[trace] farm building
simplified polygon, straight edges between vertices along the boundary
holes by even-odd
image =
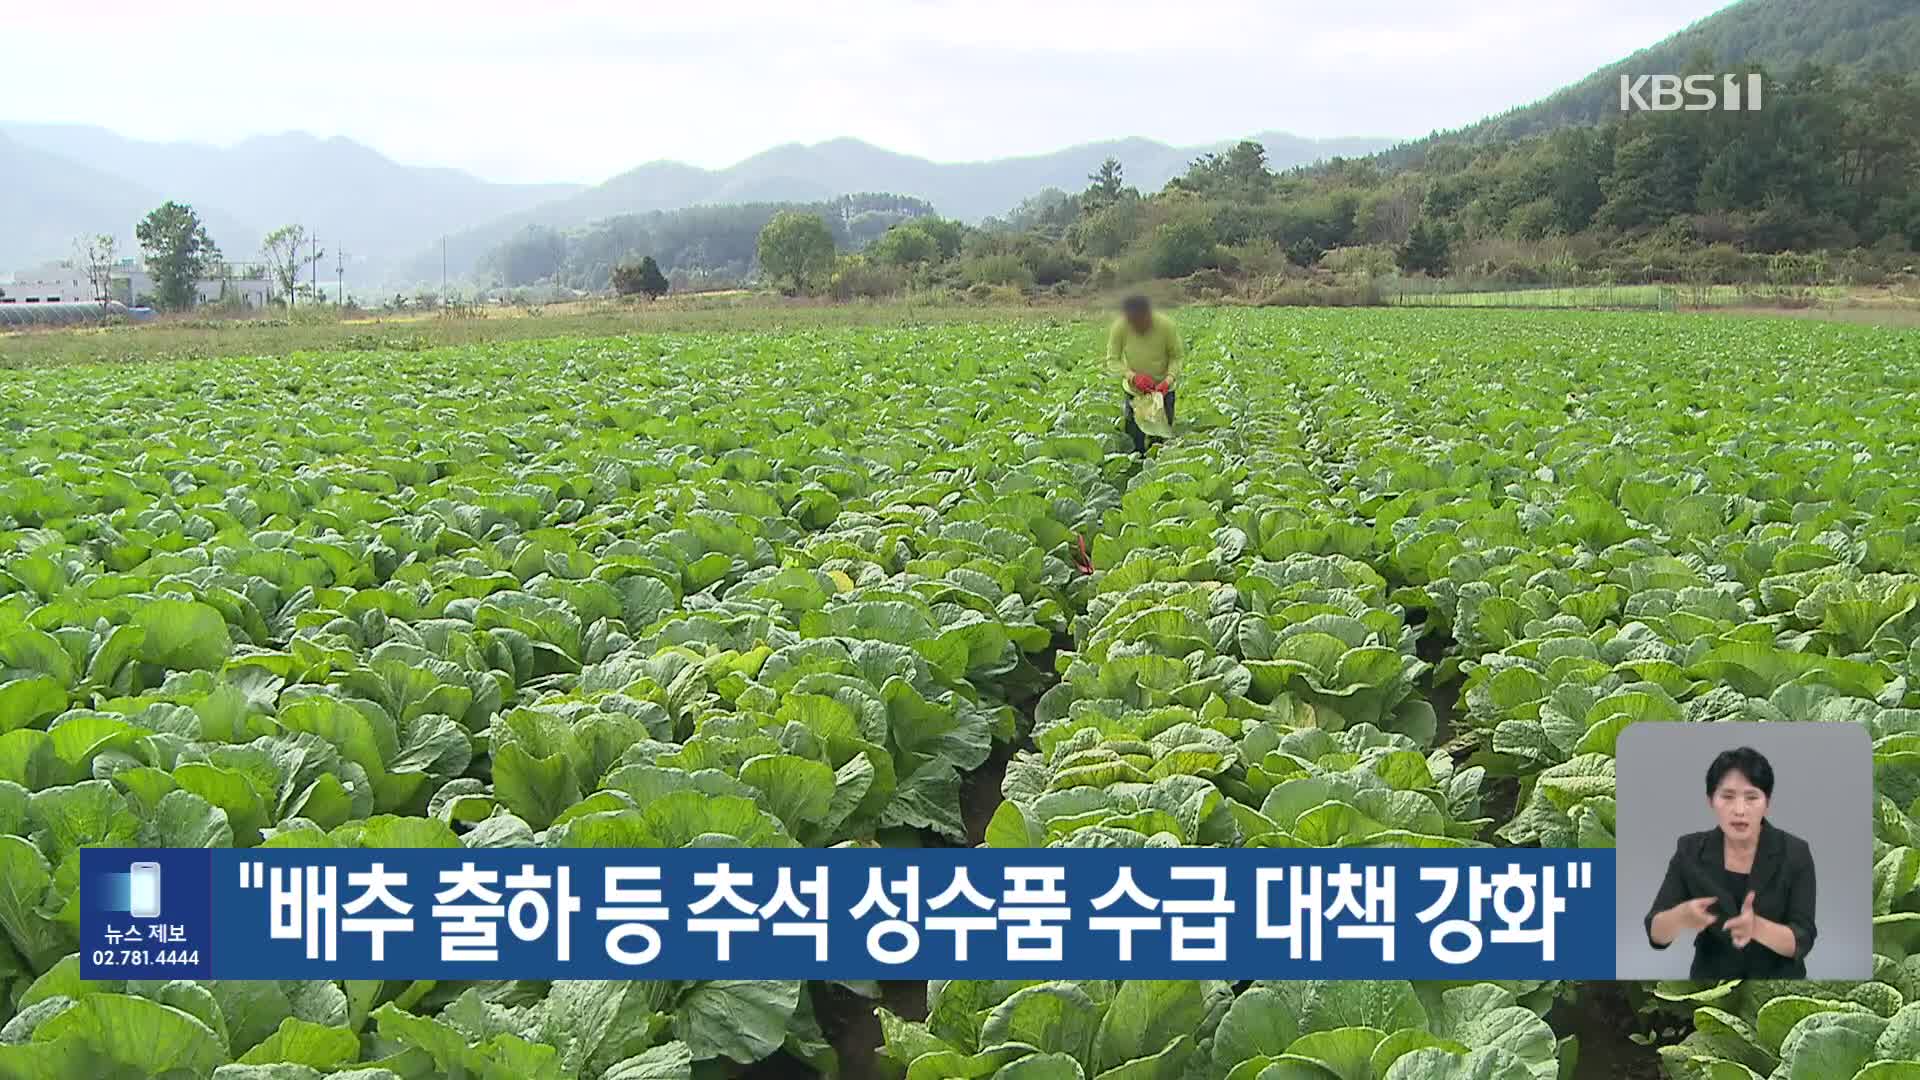
[[[83,270],[55,263],[16,274],[9,280],[0,281],[0,304],[54,303],[91,301],[99,299]]]
[[[83,269],[56,263],[15,274],[10,280],[0,280],[0,305],[17,305],[96,301],[100,299]],[[209,305],[230,302],[247,309],[263,309],[268,303],[270,285],[264,271],[251,265],[234,265],[232,276],[201,279],[195,286],[197,305]],[[112,268],[107,298],[134,307],[155,293],[154,277],[135,260],[123,260]]]
[[[233,277],[201,279],[195,283],[196,305],[212,305],[228,301],[249,309],[264,309],[268,304],[270,284],[263,271],[249,266],[236,266]],[[152,297],[156,290],[153,276],[142,267],[124,264],[114,269],[111,293],[113,298],[130,305],[138,305]]]

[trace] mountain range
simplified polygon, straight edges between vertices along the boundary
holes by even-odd
[[[454,169],[405,167],[352,140],[295,134],[255,137],[226,148],[183,142],[153,142],[128,138],[99,127],[71,125],[0,125],[0,173],[25,196],[0,199],[0,270],[20,269],[35,262],[68,257],[75,235],[113,232],[125,253],[134,251],[134,224],[167,198],[192,204],[207,224],[209,234],[232,260],[253,258],[266,231],[291,222],[303,222],[328,251],[381,260],[416,251],[443,233],[576,193],[579,185],[514,185],[490,183]]]
[[[568,229],[619,214],[674,209],[693,205],[763,202],[819,202],[844,194],[879,192],[925,198],[940,214],[972,223],[1005,212],[1048,186],[1077,191],[1106,157],[1121,161],[1127,181],[1143,190],[1157,190],[1202,154],[1226,149],[1232,142],[1181,147],[1139,137],[1087,143],[1047,154],[964,163],[941,163],[889,151],[849,137],[809,145],[789,144],[769,149],[722,170],[706,170],[672,161],[650,162],[584,191],[447,236],[444,255],[455,276],[469,271],[483,254],[527,226]],[[1381,138],[1308,139],[1278,131],[1248,136],[1263,143],[1273,166],[1284,169],[1335,156],[1363,156],[1386,148],[1393,140]],[[437,276],[443,251],[437,245],[400,270],[410,280]]]
[[[614,215],[707,204],[820,200],[867,190],[928,199],[942,214],[971,221],[1005,211],[1045,187],[1076,188],[1109,155],[1122,160],[1129,181],[1147,190],[1162,186],[1198,155],[1230,145],[1174,146],[1138,137],[1090,143],[1043,155],[952,164],[896,153],[850,138],[775,147],[723,169],[710,170],[670,161],[651,161],[596,186],[494,184],[453,169],[404,166],[353,140],[295,133],[251,138],[230,148],[131,139],[99,127],[70,125],[0,125],[0,170],[21,195],[0,201],[0,272],[69,256],[75,235],[115,231],[124,253],[134,251],[133,224],[169,197],[193,205],[230,259],[251,258],[267,230],[289,222],[303,222],[329,252],[350,255],[357,279],[431,280],[440,277],[444,238],[448,269],[456,277],[467,273],[483,253],[528,224],[566,229]],[[1277,168],[1375,152],[1391,142],[1380,138],[1313,140],[1280,133],[1257,134]]]

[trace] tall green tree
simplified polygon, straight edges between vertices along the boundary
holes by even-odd
[[[653,255],[647,255],[642,258],[639,270],[641,292],[651,300],[663,295],[670,289],[670,284]]]
[[[151,212],[136,226],[136,237],[141,247],[148,271],[154,277],[157,303],[168,310],[185,310],[194,304],[196,281],[207,275],[220,259],[220,251],[207,234],[204,224],[190,205],[169,200]]]
[[[1595,214],[1596,224],[1623,231],[1655,227],[1694,209],[1701,181],[1702,149],[1696,128],[1685,112],[1650,115],[1640,121],[1638,131],[1622,137],[1615,154],[1614,169],[1600,184],[1606,199]]]
[[[775,282],[785,281],[793,292],[802,292],[831,272],[836,254],[834,241],[825,221],[817,215],[794,211],[784,211],[774,216],[760,232],[757,245],[757,255],[762,270]]]
[[[1088,213],[1075,223],[1068,235],[1068,240],[1076,250],[1093,257],[1105,258],[1116,257],[1138,241],[1150,225],[1149,202],[1130,193],[1110,204]]]
[[[1227,179],[1237,185],[1250,188],[1266,184],[1273,177],[1267,163],[1266,151],[1261,143],[1250,140],[1242,140],[1229,151],[1225,158],[1224,169]]]
[[[1091,212],[1111,204],[1120,198],[1124,188],[1122,165],[1116,158],[1107,157],[1097,170],[1089,175],[1089,186],[1082,195],[1082,212]]]
[[[1449,263],[1449,239],[1443,227],[1423,218],[1412,226],[1406,242],[1397,250],[1397,260],[1402,270],[1408,273],[1425,273],[1436,277],[1445,274]]]
[[[937,247],[937,259],[943,261],[957,257],[961,251],[967,230],[966,226],[957,221],[932,217],[924,217],[915,221],[914,225],[933,239]]]
[[[1003,219],[988,218],[982,226],[989,231],[1000,230],[1020,232],[1033,232],[1051,239],[1058,239],[1079,216],[1080,197],[1053,187],[1048,187],[1022,201]]]
[[[1251,140],[1242,140],[1224,154],[1206,153],[1191,163],[1187,173],[1173,181],[1173,186],[1204,195],[1255,198],[1264,197],[1271,189],[1275,177],[1267,163],[1266,151],[1261,143]]]
[[[1614,128],[1593,129],[1582,127],[1563,130],[1554,135],[1548,158],[1551,172],[1550,193],[1554,226],[1563,233],[1572,234],[1587,229],[1606,198],[1601,181],[1612,170]]]
[[[1200,269],[1213,266],[1217,260],[1216,237],[1208,222],[1198,216],[1188,215],[1160,225],[1154,234],[1150,251],[1151,266],[1154,274],[1161,277],[1184,277]]]
[[[891,229],[872,245],[869,254],[878,261],[903,268],[921,266],[936,261],[940,254],[940,246],[933,236],[917,225],[901,225]]]

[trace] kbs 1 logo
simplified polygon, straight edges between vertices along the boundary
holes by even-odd
[[[1695,75],[1691,76],[1663,75],[1620,76],[1620,111],[1758,111],[1762,108],[1763,76],[1756,73],[1744,76],[1730,75]]]

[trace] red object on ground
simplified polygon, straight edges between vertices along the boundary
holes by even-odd
[[[1084,574],[1091,574],[1094,569],[1090,553],[1084,536],[1076,535],[1078,550],[1076,561],[1077,568]]]

